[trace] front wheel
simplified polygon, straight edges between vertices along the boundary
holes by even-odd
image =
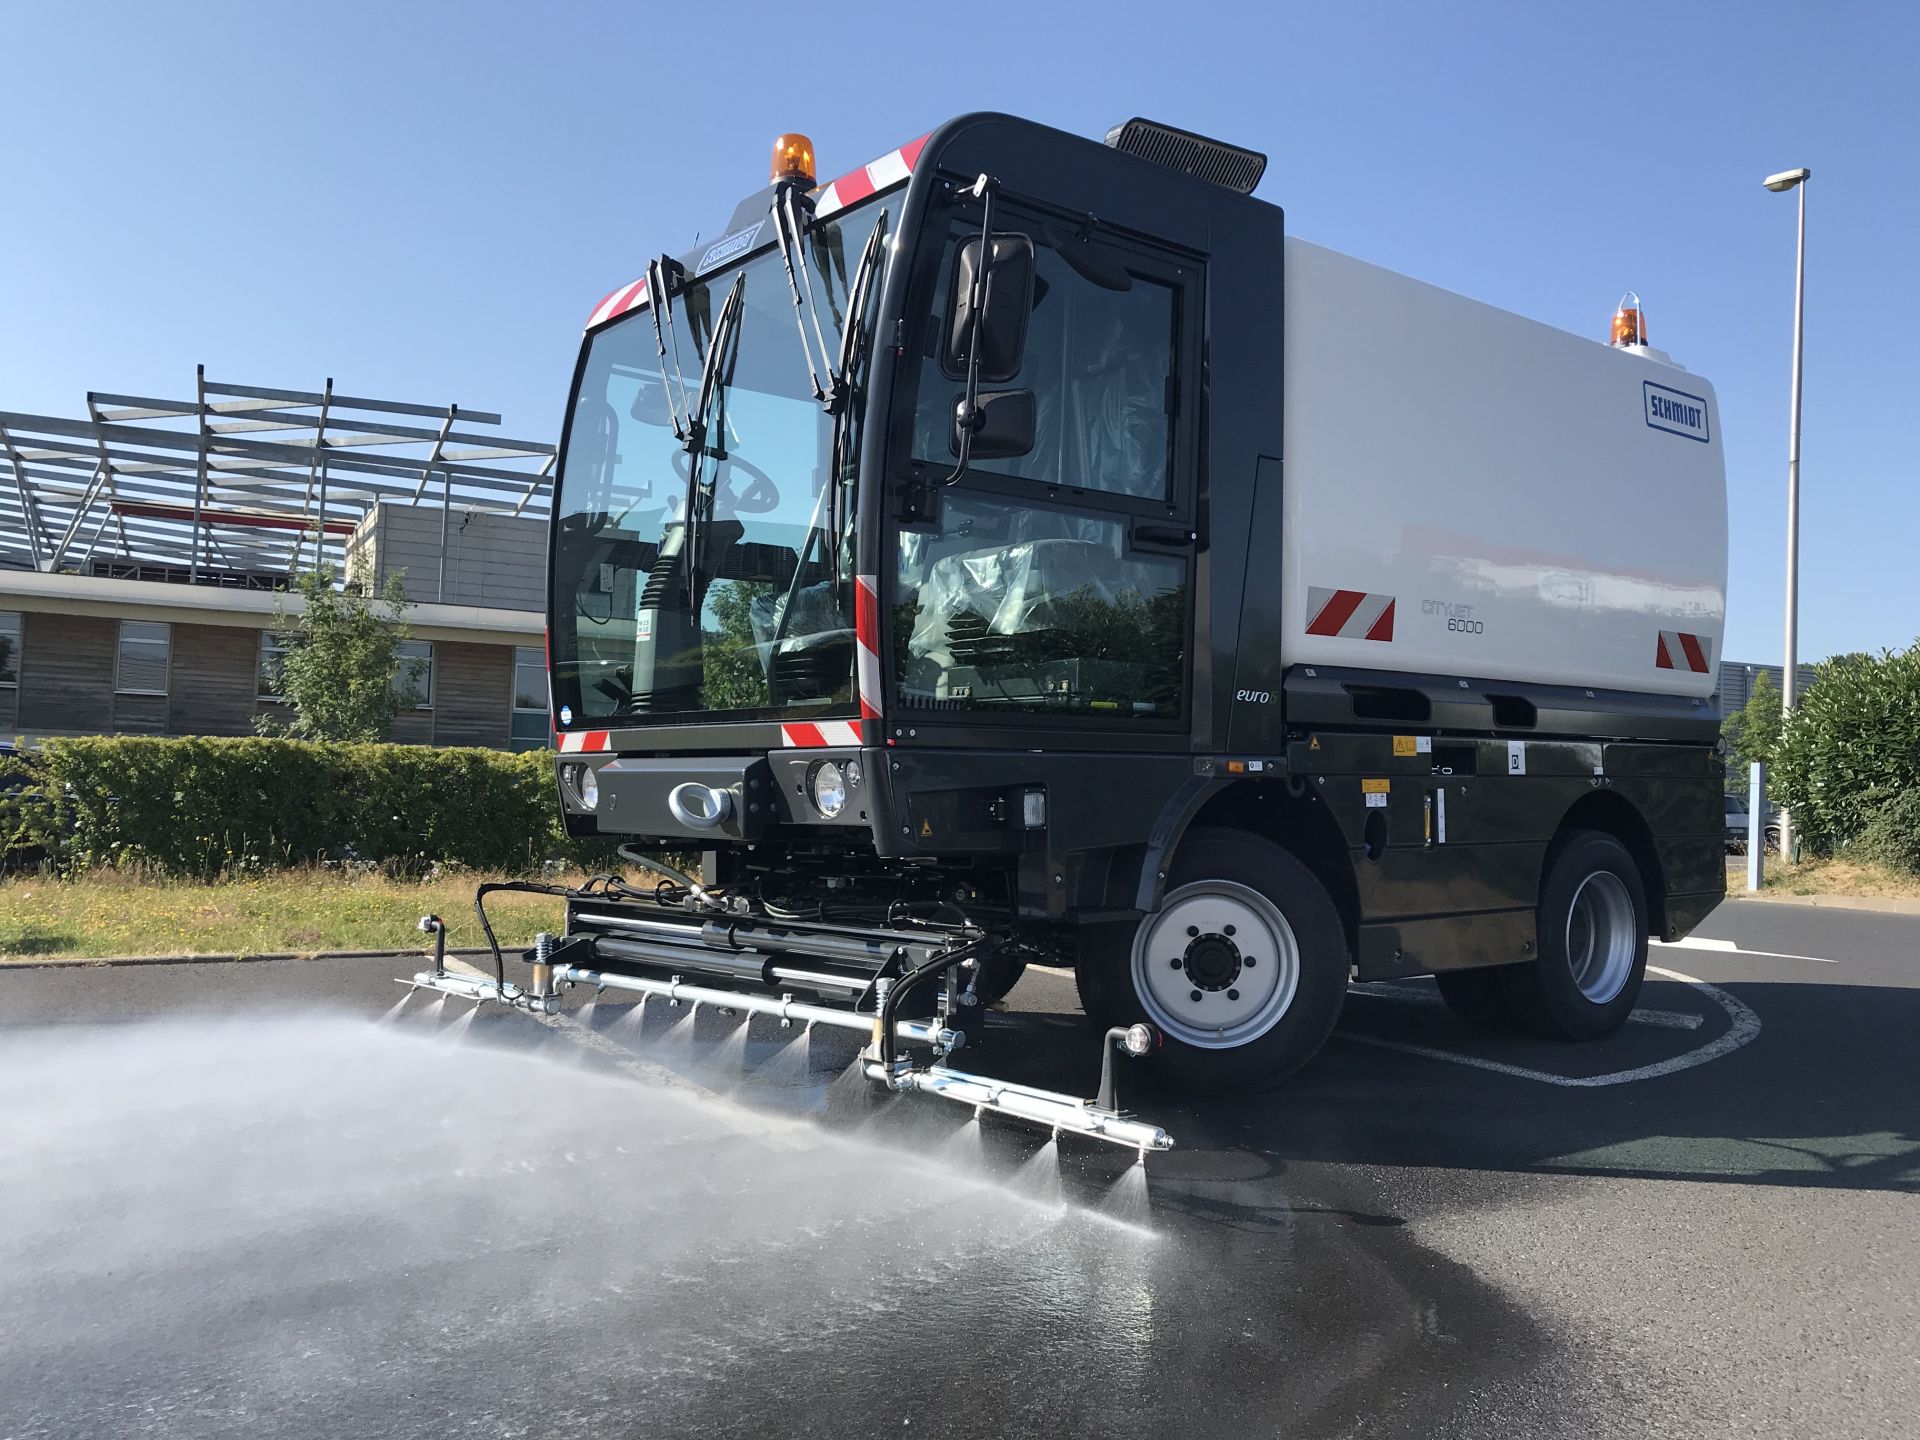
[[[1181,1086],[1204,1090],[1262,1090],[1278,1083],[1305,1065],[1330,1035],[1344,1000],[1350,960],[1344,927],[1331,897],[1311,871],[1289,853],[1261,837],[1205,827],[1189,833],[1176,854],[1161,910],[1144,917],[1123,944],[1113,936],[1082,957],[1081,993],[1096,1021],[1151,1024],[1164,1040],[1151,1054],[1156,1069]]]

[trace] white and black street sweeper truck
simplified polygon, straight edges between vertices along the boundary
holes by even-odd
[[[658,256],[591,310],[573,383],[550,530],[549,651],[558,794],[569,834],[621,841],[636,869],[568,891],[566,928],[488,979],[430,969],[411,984],[542,1010],[575,983],[863,1031],[870,1079],[1149,1151],[1171,1140],[1113,1104],[1111,1058],[1132,1053],[1176,1083],[1230,1092],[1269,1088],[1308,1062],[1333,1029],[1350,984],[1428,975],[1464,1017],[1577,1042],[1614,1032],[1637,1003],[1650,939],[1684,937],[1724,897],[1722,778],[1713,690],[1725,607],[1726,499],[1714,390],[1647,344],[1637,300],[1622,301],[1611,343],[1577,337],[1288,236],[1281,207],[1251,197],[1265,157],[1153,122],[1128,121],[1098,143],[1003,115],[966,115],[822,187],[805,137],[780,137],[771,182],[692,250]],[[956,1066],[983,1041],[986,1010],[1030,962],[1073,966],[1110,1067],[1095,1101],[1009,1084]]]

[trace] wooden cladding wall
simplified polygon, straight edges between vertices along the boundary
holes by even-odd
[[[44,613],[25,613],[23,618],[17,726],[26,733],[42,729],[109,731],[113,726],[113,695],[118,622],[110,618]]]
[[[252,734],[257,701],[260,631],[244,628],[176,624],[173,629],[171,674],[165,728],[172,734],[226,735]]]
[[[509,647],[444,641],[435,643],[435,712],[433,738],[436,744],[503,747],[507,744],[515,652]]]

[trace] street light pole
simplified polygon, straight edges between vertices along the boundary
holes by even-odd
[[[1798,189],[1798,226],[1791,401],[1790,412],[1784,650],[1782,694],[1782,723],[1792,714],[1796,698],[1797,664],[1799,493],[1806,215],[1806,183],[1811,171],[1805,167],[1768,176],[1763,184],[1774,193]],[[1792,826],[1790,814],[1781,812],[1780,847],[1783,859],[1792,856]]]

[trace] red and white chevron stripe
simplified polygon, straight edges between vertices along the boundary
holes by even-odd
[[[612,292],[596,305],[583,329],[589,331],[636,308],[645,298],[645,275]]]
[[[782,723],[781,728],[783,746],[789,748],[816,748],[832,746],[858,746],[862,744],[861,726],[851,721],[819,721],[808,723]]]
[[[1706,674],[1710,668],[1712,642],[1710,637],[1683,632],[1661,630],[1658,634],[1656,645],[1656,669],[1685,669],[1695,673]]]
[[[1396,596],[1342,589],[1309,587],[1307,635],[1327,637],[1352,638],[1389,642],[1393,641]]]
[[[909,178],[928,137],[924,135],[815,191],[815,215],[823,218]],[[619,317],[640,306],[646,299],[645,275],[607,294],[594,308],[584,328],[590,331]]]
[[[904,180],[910,176],[928,138],[923,135],[816,191],[815,215],[823,218]]]
[[[857,686],[861,717],[864,721],[881,719],[881,686],[878,654],[880,627],[876,576],[860,576],[856,578],[855,601],[855,624],[857,648]]]
[[[590,752],[603,752],[611,749],[611,732],[606,730],[562,732],[558,737],[558,750],[563,753]]]

